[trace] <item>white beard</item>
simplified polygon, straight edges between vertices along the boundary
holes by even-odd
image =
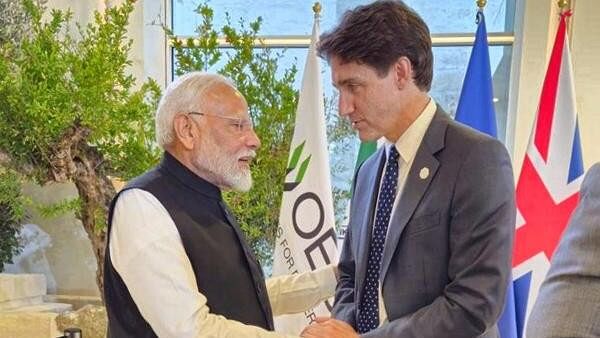
[[[194,164],[201,170],[210,174],[215,181],[212,183],[224,188],[245,192],[251,189],[252,183],[252,179],[250,169],[239,167],[239,159],[245,156],[256,156],[255,151],[251,150],[244,150],[232,155],[228,154],[220,149],[222,148],[217,144],[212,137],[207,135],[208,137],[202,138],[199,151],[194,160]]]

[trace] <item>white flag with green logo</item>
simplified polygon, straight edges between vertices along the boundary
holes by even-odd
[[[318,40],[319,27],[317,18],[314,25],[300,92],[293,136],[285,181],[273,262],[273,275],[294,274],[315,269],[331,263],[337,263],[336,235],[334,229],[334,211],[332,198],[330,174],[320,64],[316,54],[315,46]],[[333,304],[332,299],[302,314],[279,316],[275,318],[276,331],[293,334],[298,334],[318,316],[329,316],[329,307]]]

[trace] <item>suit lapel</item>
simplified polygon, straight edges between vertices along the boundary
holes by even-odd
[[[356,245],[355,252],[357,252],[356,273],[355,281],[359,287],[357,294],[359,298],[363,288],[362,288],[366,275],[369,248],[373,226],[373,221],[381,174],[385,163],[385,155],[384,148],[380,148],[371,161],[365,162],[364,166],[359,173],[367,177],[357,180],[361,182],[360,191],[355,191],[355,197],[353,201],[357,205],[353,209],[357,210],[354,216],[357,220],[359,234],[354,241]]]
[[[401,195],[394,213],[390,222],[382,259],[380,274],[380,280],[383,281],[386,274],[402,233],[436,174],[439,166],[439,162],[434,155],[444,147],[444,143],[445,133],[448,122],[448,118],[439,106],[436,112],[416,154],[409,172]],[[427,175],[424,174],[428,171]]]

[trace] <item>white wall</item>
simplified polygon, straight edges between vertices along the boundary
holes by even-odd
[[[580,125],[585,169],[600,160],[600,41],[600,2],[596,0],[576,0],[574,14],[572,18],[572,45],[575,85]]]
[[[128,30],[128,35],[133,41],[130,57],[133,63],[130,71],[140,82],[148,78],[156,80],[161,86],[165,87],[167,76],[167,57],[166,38],[159,24],[169,22],[166,13],[171,0],[139,0],[135,2],[135,9],[131,15]],[[123,4],[124,0],[48,0],[47,4],[48,8],[69,9],[73,12],[73,19],[83,24],[89,23],[95,10],[102,11],[107,7]]]
[[[87,296],[100,296],[96,280],[97,264],[89,238],[80,221],[71,213],[49,218],[43,217],[36,211],[30,209],[28,222],[35,225],[35,231],[26,236],[24,251],[14,261],[15,265],[9,267],[6,272],[17,273],[40,273],[46,276],[48,294]],[[48,205],[62,200],[75,198],[78,193],[73,183],[49,184],[42,187],[29,182],[24,188],[24,194],[31,197],[35,204]]]

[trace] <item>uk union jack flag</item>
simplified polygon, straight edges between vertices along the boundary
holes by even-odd
[[[540,286],[548,270],[550,261],[569,218],[578,201],[580,185],[584,174],[578,128],[571,60],[567,42],[566,21],[571,12],[561,13],[559,25],[543,86],[535,122],[516,188],[517,218],[513,267],[515,310],[518,336],[523,337],[524,328],[528,314],[533,306]]]

